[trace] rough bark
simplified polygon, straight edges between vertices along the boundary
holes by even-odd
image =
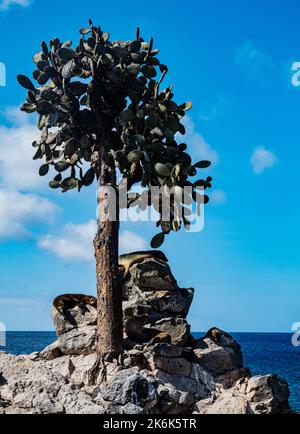
[[[114,215],[108,215],[107,219],[98,219],[97,231],[94,242],[96,265],[97,289],[97,312],[98,316],[97,321],[97,335],[98,340],[97,349],[99,356],[104,356],[106,360],[110,360],[120,355],[123,350],[123,331],[122,308],[122,292],[118,265],[119,217],[119,209],[118,192],[116,182],[116,172],[113,159],[108,154],[109,145],[107,142],[108,138],[102,135],[99,145],[98,187],[98,204],[103,209],[109,210],[111,205],[112,195],[107,191],[107,187],[111,189],[115,194],[115,201],[116,207]]]

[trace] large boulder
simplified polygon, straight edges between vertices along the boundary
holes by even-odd
[[[290,414],[291,410],[288,403],[290,393],[287,382],[275,375],[263,375],[239,380],[233,388],[224,390],[217,395],[213,395],[208,399],[202,400],[196,403],[194,413],[205,414]]]
[[[195,359],[202,367],[213,375],[216,382],[220,383],[227,388],[230,387],[240,378],[246,377],[250,375],[250,371],[243,367],[243,359],[240,345],[234,340],[232,336],[220,329],[214,327],[207,332],[205,336],[197,340],[194,345],[194,352],[196,359]]]
[[[57,341],[44,349],[40,354],[40,358],[48,359],[50,360],[61,355],[87,355],[95,352],[96,348],[96,334],[97,312],[93,306],[88,306],[86,311],[83,315],[78,305],[68,311],[68,316],[66,317],[53,307],[51,312],[57,336]]]
[[[124,284],[123,289],[124,311],[128,308],[132,311],[134,315],[147,314],[154,321],[158,319],[174,316],[179,316],[186,318],[193,298],[194,290],[190,289],[179,288],[176,280],[171,272],[169,265],[161,262],[153,258],[148,258],[141,262],[131,265],[129,278]]]
[[[97,312],[95,307],[89,305],[83,314],[79,306],[76,306],[68,311],[68,317],[66,317],[59,312],[55,307],[52,307],[51,315],[52,317],[57,336],[59,337],[75,329],[78,329],[96,326],[97,320]]]
[[[144,315],[146,316],[145,327],[152,328],[167,333],[170,337],[171,343],[175,345],[187,345],[191,342],[190,327],[186,320],[187,315],[193,298],[194,292],[192,288],[187,289],[179,287],[176,280],[171,271],[169,265],[153,258],[148,258],[143,261],[132,265],[128,279],[123,286],[123,309],[125,321],[129,318]]]

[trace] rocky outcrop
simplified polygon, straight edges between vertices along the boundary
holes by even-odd
[[[57,413],[76,414],[123,414],[193,414],[201,413],[245,414],[254,413],[269,414],[290,412],[288,403],[289,391],[287,383],[278,377],[273,375],[240,378],[231,388],[226,388],[196,361],[194,349],[186,347],[178,347],[171,344],[163,343],[146,348],[142,351],[135,349],[126,352],[123,367],[113,363],[107,364],[105,371],[100,371],[96,384],[92,386],[88,385],[87,376],[96,359],[95,354],[71,356],[67,355],[51,360],[42,360],[36,353],[28,356],[13,356],[9,354],[0,353],[0,413],[47,414]]]
[[[59,312],[53,307],[52,310],[52,316],[57,335],[57,340],[55,344],[63,355],[80,355],[82,354],[87,355],[95,352],[96,346],[96,333],[97,311],[93,306],[88,306],[86,311],[83,315],[79,306],[77,306],[70,310],[70,314],[73,319],[72,324]],[[48,347],[45,351],[49,351]]]
[[[192,340],[190,333],[190,327],[186,319],[193,297],[194,289],[180,288],[171,272],[169,265],[153,258],[149,258],[140,263],[135,264],[131,267],[129,277],[123,286],[123,302],[124,324],[130,318],[139,318],[145,315],[144,327],[164,332],[170,335],[170,341],[175,345],[189,345]],[[86,355],[94,353],[96,346],[96,332],[97,312],[93,306],[88,306],[86,311],[83,315],[79,307],[79,305],[69,310],[69,314],[72,319],[72,323],[53,307],[52,316],[57,336],[57,341],[42,352],[41,356],[46,359],[56,357],[60,354],[65,355]],[[140,342],[129,339],[124,329],[125,348],[130,349]]]
[[[130,277],[124,285],[123,290],[123,305],[124,319],[146,315],[145,327],[152,328],[169,334],[171,343],[175,345],[189,345],[191,337],[189,325],[186,320],[186,317],[193,299],[194,291],[192,288],[187,289],[179,287],[174,277],[171,272],[169,265],[151,258],[139,263],[133,265],[130,270]],[[133,345],[129,341],[128,346]]]
[[[193,289],[180,289],[168,265],[154,259],[146,259],[142,262],[132,265],[130,275],[123,288],[123,299],[125,349],[122,366],[116,363],[106,363],[99,372],[95,384],[91,385],[88,375],[96,360],[95,350],[96,334],[96,310],[90,305],[84,315],[78,307],[69,310],[69,320],[53,308],[52,313],[58,340],[40,352],[25,356],[15,356],[0,352],[0,413],[49,414],[53,413],[92,414],[170,414],[235,413],[240,414],[261,413],[265,414],[290,413],[288,383],[275,375],[252,377],[250,371],[243,366],[241,347],[228,333],[216,328],[212,329],[202,338],[195,341],[190,333],[190,328],[186,319],[193,296]],[[151,336],[157,332],[169,337],[164,341],[150,338],[144,342],[139,339],[135,341],[134,330],[129,339],[126,333],[126,323],[143,318],[142,328],[153,330],[144,336]]]
[[[212,328],[207,332],[205,336],[197,340],[194,345],[194,352],[196,359],[200,365],[212,375],[217,383],[221,383],[225,388],[229,388],[240,378],[245,378],[250,376],[250,372],[249,369],[243,367],[243,359],[240,345],[227,333],[217,328]],[[216,337],[214,337],[214,332],[216,332]]]
[[[208,399],[201,400],[196,404],[194,413],[205,414],[287,414],[291,412],[288,404],[289,392],[288,384],[276,375],[265,375],[248,378],[243,378],[236,382],[235,386],[231,389],[224,390],[218,395],[213,395]]]

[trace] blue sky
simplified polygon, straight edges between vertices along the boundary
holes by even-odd
[[[92,0],[85,6],[80,2],[65,0],[56,5],[45,0],[4,0],[0,6],[0,61],[6,65],[7,87],[0,87],[0,322],[4,322],[9,330],[50,330],[52,326],[49,312],[52,298],[63,292],[95,293],[94,266],[90,242],[96,213],[95,188],[91,187],[80,194],[72,193],[66,195],[47,189],[47,180],[39,177],[36,164],[32,160],[31,143],[37,132],[32,118],[21,116],[16,107],[23,101],[24,93],[14,79],[18,73],[30,74],[33,67],[31,57],[39,48],[40,41],[56,37],[77,41],[79,28],[85,26],[89,17],[112,35],[112,39],[134,39],[136,26],[140,26],[145,40],[153,35],[160,52],[160,59],[169,66],[168,81],[173,83],[177,102],[192,100],[194,105],[186,121],[189,149],[194,156],[211,158],[214,164],[207,172],[214,177],[211,203],[206,207],[204,231],[199,233],[176,233],[167,238],[164,249],[180,285],[195,287],[195,297],[189,317],[193,330],[204,330],[216,325],[229,331],[289,331],[293,323],[300,320],[300,271],[299,186],[300,88],[291,84],[293,62],[300,62],[300,39],[298,31],[300,5],[297,0],[275,1],[269,6],[257,0],[179,1],[125,2],[114,0],[114,7]],[[121,247],[124,252],[132,247],[144,248],[155,232],[154,223],[122,224]]]

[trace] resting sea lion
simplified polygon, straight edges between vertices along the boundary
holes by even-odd
[[[147,316],[145,315],[141,315],[139,316],[135,316],[128,318],[125,322],[125,331],[127,335],[131,340],[140,344],[147,343],[152,343],[152,344],[160,342],[171,342],[171,336],[167,333],[163,332],[159,330],[145,327],[144,326]]]
[[[219,342],[222,336],[225,336],[226,338],[230,338],[232,339],[231,335],[230,335],[226,332],[218,328],[214,327],[215,328],[211,328],[206,334],[203,339],[208,338],[212,339],[215,342]]]
[[[139,251],[121,255],[119,257],[119,265],[123,267],[124,269],[124,278],[127,277],[130,268],[133,264],[141,262],[145,259],[148,258],[154,258],[164,262],[168,262],[168,260],[164,253],[158,250],[152,250],[148,251]]]
[[[72,309],[76,306],[80,306],[79,307],[83,316],[87,310],[87,305],[92,305],[90,306],[97,307],[97,301],[96,297],[87,295],[79,294],[64,294],[54,298],[53,305],[56,310],[64,316],[67,316],[67,309]]]

